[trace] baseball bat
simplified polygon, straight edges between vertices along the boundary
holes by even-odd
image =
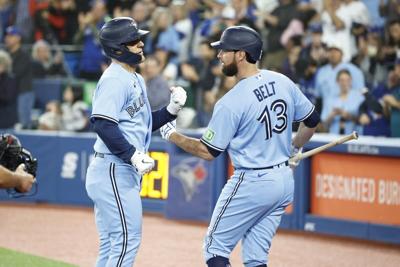
[[[308,151],[304,153],[298,154],[293,158],[290,160],[295,160],[295,161],[304,159],[311,156],[321,152],[327,149],[337,145],[342,144],[348,141],[358,139],[358,133],[354,131],[353,133],[345,136],[326,144],[313,149]]]

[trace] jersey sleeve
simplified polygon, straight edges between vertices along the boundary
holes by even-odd
[[[235,134],[239,120],[238,116],[231,110],[225,106],[221,103],[217,103],[214,108],[214,111],[211,119],[206,131],[201,138],[200,141],[204,144],[212,149],[217,151],[222,152],[226,149],[230,141]]]
[[[121,82],[116,79],[105,79],[101,81],[96,89],[93,101],[91,120],[95,118],[100,118],[109,120],[118,123],[119,119],[119,115],[123,107],[126,100],[126,92]]]
[[[295,122],[299,122],[304,120],[308,118],[314,110],[315,108],[313,104],[311,102],[301,91],[295,84],[291,82],[292,84],[292,90],[294,106],[294,120]]]

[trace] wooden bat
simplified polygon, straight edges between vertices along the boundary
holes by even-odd
[[[298,154],[289,160],[297,161],[311,156],[321,152],[327,149],[337,145],[342,144],[346,142],[351,140],[358,139],[358,133],[354,131],[353,133],[345,136],[326,144],[308,151],[307,152]]]

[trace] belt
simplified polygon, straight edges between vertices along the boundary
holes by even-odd
[[[282,162],[278,164],[269,166],[267,167],[251,168],[234,168],[237,169],[241,169],[258,170],[262,170],[278,168],[285,166],[289,166],[289,164],[288,160],[283,162]]]

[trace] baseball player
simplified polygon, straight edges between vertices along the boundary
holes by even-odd
[[[222,71],[227,76],[236,76],[238,83],[216,103],[212,117],[206,131],[200,139],[187,137],[177,132],[172,121],[161,128],[162,137],[174,143],[189,153],[210,161],[226,150],[231,158],[235,171],[222,190],[214,210],[204,242],[204,255],[208,267],[230,267],[229,258],[231,252],[239,240],[242,240],[242,256],[244,265],[248,267],[267,267],[269,248],[285,208],[293,199],[294,184],[292,171],[289,165],[289,158],[311,138],[320,119],[311,102],[307,99],[290,79],[283,75],[272,71],[258,69],[256,65],[262,54],[262,42],[258,33],[249,27],[241,26],[233,26],[224,30],[220,40],[210,45],[219,50],[218,58],[222,64]],[[292,121],[301,121],[301,127],[292,141]],[[298,162],[292,162],[295,166]]]
[[[112,63],[104,72],[98,83],[93,96],[93,105],[91,119],[94,129],[98,136],[94,145],[95,157],[88,167],[86,179],[86,191],[94,203],[95,218],[100,240],[100,247],[96,267],[107,266],[132,266],[141,240],[142,208],[140,196],[141,180],[142,174],[150,172],[154,165],[154,160],[146,154],[151,140],[151,132],[168,122],[175,119],[178,112],[186,101],[186,92],[180,87],[171,87],[171,102],[165,107],[155,112],[151,112],[143,78],[135,72],[136,66],[144,60],[142,37],[149,32],[138,29],[136,22],[132,19],[127,17],[119,17],[111,20],[102,27],[99,35],[101,44],[106,54],[112,59]]]

